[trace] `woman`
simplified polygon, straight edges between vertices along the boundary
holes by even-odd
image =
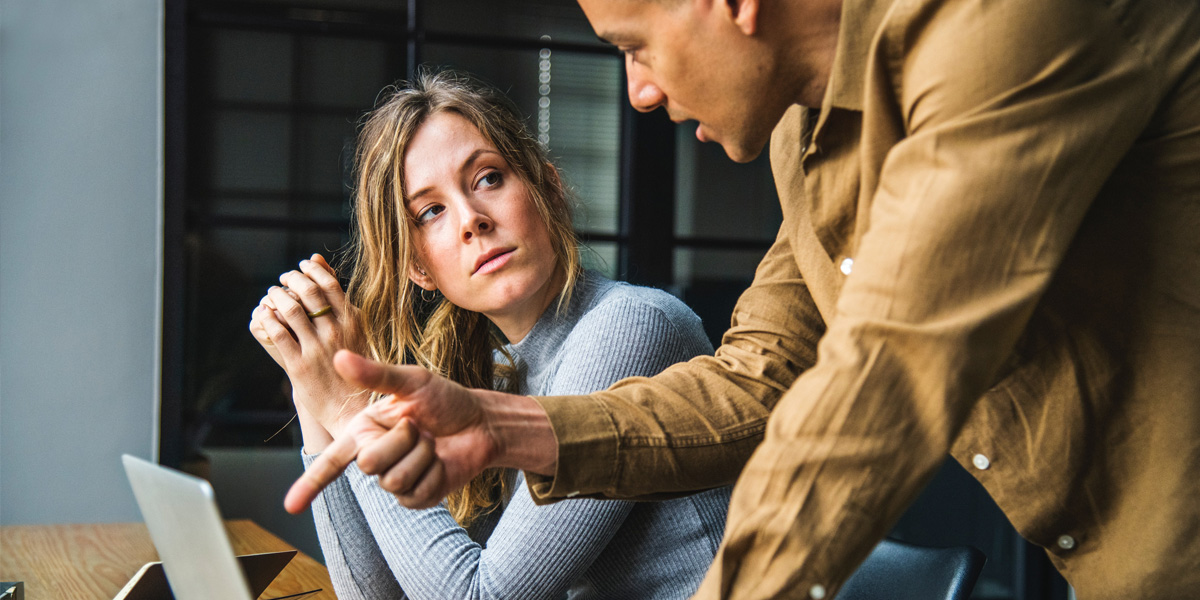
[[[500,387],[528,394],[574,394],[600,390],[627,376],[653,374],[671,364],[711,350],[696,315],[665,292],[613,282],[581,269],[562,180],[505,97],[458,74],[422,74],[410,87],[394,91],[368,116],[358,142],[355,261],[347,299],[328,265],[317,255],[281,277],[252,315],[251,331],[289,374],[301,424],[306,467],[368,399],[334,375],[330,358],[341,347],[387,362],[415,362],[470,387]],[[483,474],[438,507],[421,511],[405,510],[380,485],[353,466],[312,505],[320,540],[339,598],[358,598],[686,598],[696,589],[720,542],[730,489],[724,488],[661,503],[580,500],[535,507],[520,473],[497,470]]]

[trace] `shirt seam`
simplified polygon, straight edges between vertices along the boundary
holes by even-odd
[[[677,436],[667,439],[651,436],[618,436],[618,445],[622,442],[632,446],[664,448],[683,447],[696,447],[717,446],[750,438],[765,432],[766,426],[765,421],[759,421],[717,436],[709,434],[698,434]]]

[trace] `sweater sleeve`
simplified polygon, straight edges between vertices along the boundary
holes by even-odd
[[[320,545],[337,597],[343,600],[404,598],[404,594],[389,570],[379,547],[372,535],[369,526],[346,476],[342,476],[325,489],[313,502],[312,511]],[[305,469],[311,466],[317,455],[301,454]]]
[[[485,547],[472,540],[442,506],[420,511],[405,510],[371,478],[352,467],[346,474],[393,575],[411,598],[559,598],[582,576],[610,542],[635,504],[628,502],[581,500],[538,507],[521,481]],[[618,294],[581,318],[564,344],[548,387],[557,394],[599,390],[626,376],[652,374],[672,363],[711,350],[698,319],[676,300],[660,298],[653,302]]]
[[[631,507],[630,503],[597,501],[566,502],[550,507],[536,507],[520,479],[514,495],[489,538],[486,548],[472,539],[443,506],[422,510],[409,510],[400,506],[391,494],[380,488],[375,477],[367,476],[352,466],[346,474],[391,572],[409,597],[417,600],[448,598],[488,599],[497,598],[562,598],[572,583],[579,579],[615,534]]]
[[[334,548],[334,557],[327,557],[332,574],[339,569],[348,572],[351,582],[378,580],[382,571],[415,600],[446,598],[562,598],[575,581],[579,580],[614,537],[635,504],[629,502],[582,500],[537,507],[520,478],[513,496],[484,546],[457,523],[443,505],[425,510],[407,510],[378,485],[376,477],[365,475],[352,464],[336,485],[338,493],[320,507],[330,513],[317,518],[323,548]],[[623,377],[652,374],[668,365],[711,350],[698,319],[682,303],[658,291],[640,299],[627,290],[605,300],[577,323],[560,351],[548,388],[555,393],[580,393],[604,388]],[[341,524],[361,530],[364,522],[370,534],[354,536],[367,539],[378,554],[364,553],[368,562],[358,566],[356,556],[336,545],[346,536]],[[343,484],[352,492],[353,499],[342,502]],[[360,593],[368,597],[386,597],[369,590]]]

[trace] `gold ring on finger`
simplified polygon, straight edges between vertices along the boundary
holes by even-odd
[[[309,318],[316,318],[328,314],[332,312],[332,306],[327,306],[316,311],[306,313]]]

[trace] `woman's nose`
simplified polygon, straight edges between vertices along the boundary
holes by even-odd
[[[488,232],[494,228],[494,222],[485,214],[467,207],[463,221],[462,236],[463,242],[469,242],[476,236]]]

